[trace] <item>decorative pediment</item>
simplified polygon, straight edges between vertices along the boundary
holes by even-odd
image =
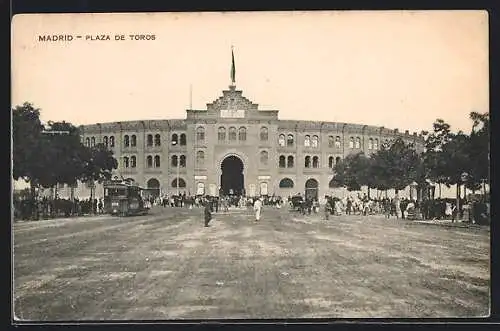
[[[211,103],[207,104],[207,111],[227,111],[232,112],[243,111],[258,110],[258,104],[253,103],[248,99],[242,95],[242,90],[236,90],[234,86],[230,86],[230,90],[224,90],[223,95]]]

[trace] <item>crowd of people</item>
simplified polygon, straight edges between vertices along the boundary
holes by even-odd
[[[467,200],[463,199],[459,202],[461,208],[456,209],[456,199],[431,199],[420,201],[396,196],[392,198],[369,198],[366,194],[343,197],[326,196],[322,199],[310,198],[299,193],[286,199],[276,195],[257,197],[250,197],[235,195],[217,197],[207,196],[194,196],[184,193],[177,195],[163,195],[156,197],[152,196],[144,199],[145,204],[149,209],[153,206],[188,208],[208,208],[211,213],[220,211],[226,212],[233,208],[254,208],[257,201],[261,205],[260,210],[265,206],[279,209],[286,206],[303,214],[318,214],[322,208],[326,219],[333,215],[383,215],[387,218],[394,217],[402,219],[447,220],[454,221],[458,219],[474,223],[485,224],[489,222],[489,204],[483,199],[472,197]],[[104,203],[102,198],[72,200],[59,198],[51,199],[45,197],[34,201],[28,198],[14,197],[14,215],[16,219],[44,219],[58,217],[80,216],[88,214],[104,214]]]
[[[43,197],[40,199],[34,199],[19,197],[14,197],[13,202],[13,210],[15,219],[27,220],[33,218],[36,220],[60,217],[81,216],[89,214],[100,214],[104,213],[104,203],[102,198],[98,199],[93,199],[93,202],[90,198],[84,199],[74,198],[73,200],[61,198],[53,198]]]

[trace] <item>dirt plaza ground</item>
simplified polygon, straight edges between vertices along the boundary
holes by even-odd
[[[375,216],[336,216],[324,221],[321,215],[304,216],[284,210],[264,209],[261,222],[255,224],[251,210],[216,214],[210,228],[203,228],[202,209],[154,208],[148,216],[122,218],[105,216],[14,223],[14,316],[20,320],[119,320],[309,318],[438,317],[476,317],[489,315],[490,291],[489,253],[490,239],[489,228],[477,227],[463,228],[424,224]]]

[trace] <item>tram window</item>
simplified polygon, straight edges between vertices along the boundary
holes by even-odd
[[[107,195],[110,196],[121,196],[126,195],[126,189],[124,188],[108,188],[107,191]]]

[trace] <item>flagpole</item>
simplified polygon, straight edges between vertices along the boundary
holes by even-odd
[[[190,84],[190,98],[189,109],[192,110],[192,84]]]
[[[235,46],[231,45],[232,62],[231,69],[231,86],[235,86],[235,68],[234,51],[234,47]]]

